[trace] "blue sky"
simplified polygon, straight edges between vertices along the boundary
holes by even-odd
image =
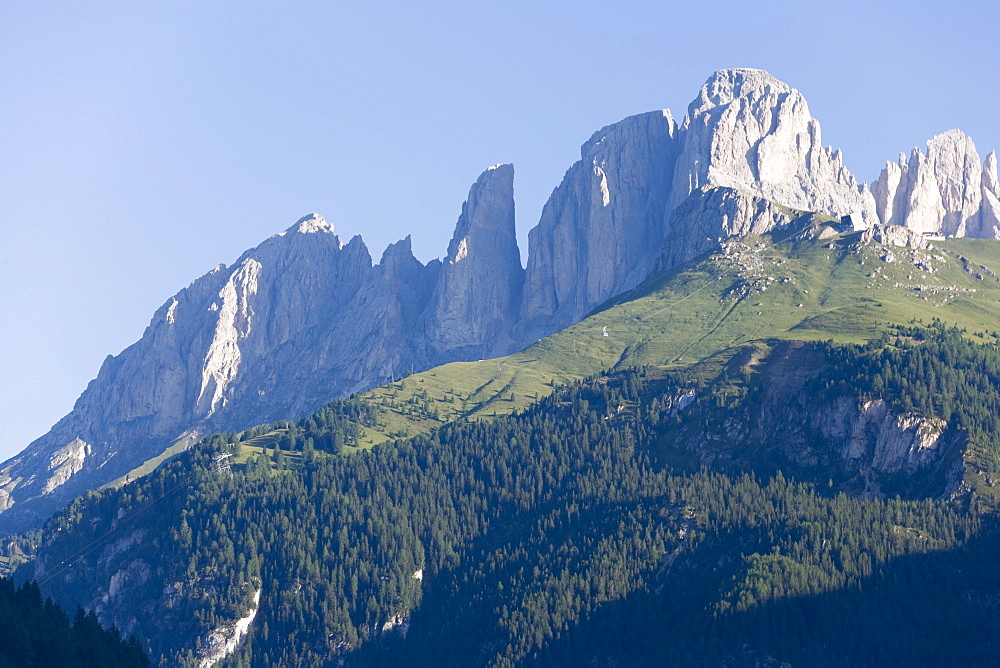
[[[999,2],[841,2],[548,2],[23,2],[4,0],[0,4],[0,348],[4,356],[0,401],[0,460],[14,454],[68,412],[107,354],[116,354],[140,337],[155,308],[193,279],[315,210],[332,222],[344,240],[361,233],[376,262],[387,244],[412,233],[414,251],[422,261],[443,255],[469,187],[487,165],[514,162],[517,223],[524,257],[526,232],[537,222],[543,203],[593,131],[631,114],[669,107],[679,119],[705,79],[717,68],[760,67],[802,91],[822,125],[824,142],[843,149],[846,164],[860,180],[874,180],[884,161],[956,126],[973,137],[982,155],[1000,146]]]

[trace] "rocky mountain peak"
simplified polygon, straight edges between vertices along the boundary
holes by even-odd
[[[455,264],[468,256],[471,244],[478,245],[481,253],[497,253],[506,259],[515,255],[520,266],[520,254],[516,242],[513,191],[514,167],[510,164],[498,164],[486,169],[471,188],[448,249],[446,264]]]
[[[683,150],[677,161],[668,209],[672,210],[702,185],[731,188],[790,207],[839,215],[859,212],[867,222],[875,222],[875,202],[844,166],[840,152],[823,147],[819,122],[811,117],[806,101],[800,93],[762,70],[730,69],[716,72],[703,85],[681,127]]]
[[[305,234],[322,232],[334,234],[334,226],[326,221],[322,216],[316,213],[309,213],[299,219],[296,223],[286,230],[286,232],[296,232]]]
[[[382,255],[379,265],[387,269],[403,263],[409,264],[412,261],[416,261],[412,252],[412,246],[411,235],[408,235],[403,239],[388,245]]]
[[[516,239],[513,188],[514,168],[509,164],[499,164],[486,169],[471,188],[456,225],[426,316],[425,335],[433,359],[445,351],[457,356],[476,358],[495,350],[500,341],[509,342],[509,332],[520,300],[524,274]]]
[[[757,98],[771,94],[788,94],[794,90],[764,70],[748,68],[730,68],[714,72],[702,87],[698,98],[689,105],[688,118],[695,118],[708,109],[728,105],[740,98]]]

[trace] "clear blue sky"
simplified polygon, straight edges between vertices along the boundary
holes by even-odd
[[[376,262],[387,244],[412,233],[415,253],[423,261],[443,255],[469,187],[488,164],[514,162],[519,238],[537,222],[543,203],[593,131],[628,115],[668,106],[679,119],[705,79],[717,68],[761,67],[803,92],[823,129],[825,143],[843,148],[846,163],[861,180],[874,180],[884,161],[953,126],[971,134],[983,155],[1000,145],[999,3],[757,2],[626,3],[454,2],[0,2],[0,7],[0,348],[4,356],[0,386],[0,460],[12,455],[68,412],[107,354],[116,354],[140,337],[155,308],[193,279],[315,210],[334,223],[343,240],[362,234]]]

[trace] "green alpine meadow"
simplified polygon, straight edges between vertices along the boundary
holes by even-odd
[[[841,151],[827,146],[802,94],[762,69],[732,68],[713,73],[681,116],[665,108],[627,117],[593,133],[546,202],[523,255],[515,232],[514,165],[502,162],[482,170],[462,205],[445,255],[418,261],[409,236],[389,245],[376,263],[360,235],[342,241],[331,222],[313,212],[163,301],[138,340],[104,361],[69,413],[0,469],[0,666],[318,667],[447,666],[992,666],[1000,649],[1000,186],[995,152],[983,158],[961,130],[944,131],[864,184],[847,169]]]
[[[1000,303],[1000,244],[950,241],[915,251],[863,241],[861,232],[826,236],[810,222],[798,229],[733,242],[681,269],[657,276],[573,326],[507,358],[442,366],[329,405],[308,417],[207,438],[140,479],[82,496],[48,522],[29,574],[59,601],[82,602],[139,638],[155,665],[193,665],[202,659],[218,628],[250,617],[252,630],[225,660],[233,665],[430,665],[745,664],[776,660],[808,665],[893,665],[986,660],[997,648],[995,600],[1000,587],[990,559],[999,546],[995,515],[1000,465],[1000,353],[994,324]]]

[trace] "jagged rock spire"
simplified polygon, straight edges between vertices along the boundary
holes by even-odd
[[[982,166],[973,141],[959,130],[955,129],[935,136],[928,141],[926,155],[915,147],[908,159],[901,153],[897,163],[888,162],[872,188],[879,217],[883,223],[901,225],[919,233],[929,233],[953,236],[992,236],[983,224],[990,215],[989,186],[982,181],[989,180],[988,163]],[[985,200],[985,211],[980,212]],[[991,229],[989,222],[984,225]]]
[[[501,341],[505,345],[509,340],[509,331],[520,300],[524,274],[516,239],[513,189],[514,167],[509,164],[499,164],[485,170],[471,188],[456,225],[428,310],[424,330],[427,342],[433,356],[449,351],[460,356],[478,357],[493,352]]]

